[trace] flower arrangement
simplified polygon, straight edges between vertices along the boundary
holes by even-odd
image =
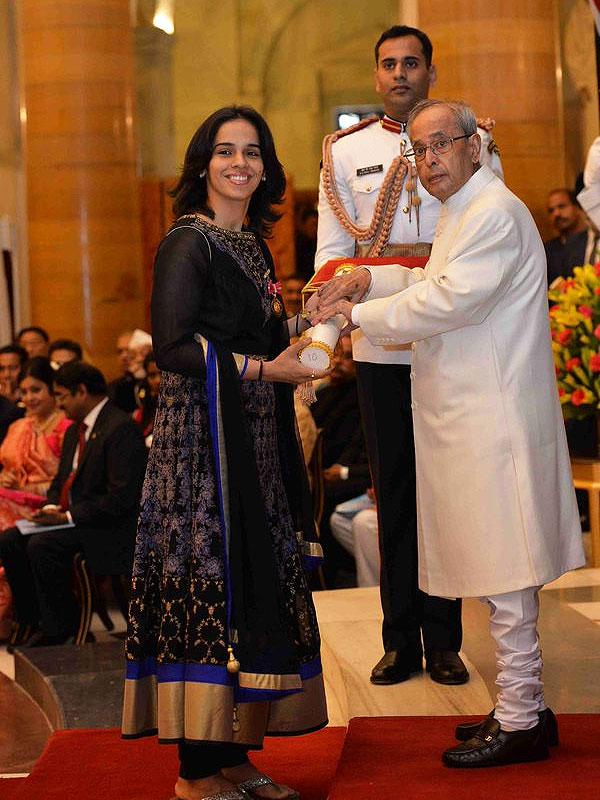
[[[563,279],[549,291],[549,297],[553,304],[550,308],[550,324],[552,336],[552,346],[560,400],[565,419],[581,419],[600,412],[600,263],[573,268],[573,277]]]

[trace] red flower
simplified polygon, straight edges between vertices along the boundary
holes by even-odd
[[[591,319],[593,315],[593,311],[592,310],[589,306],[581,305],[578,309],[579,313],[581,314],[585,317],[589,319]]]
[[[577,389],[572,393],[571,397],[571,401],[573,405],[578,406],[582,405],[586,400],[586,394],[583,389]]]
[[[596,287],[594,291],[594,292],[596,296],[600,296],[600,287]]]
[[[577,357],[574,357],[566,361],[565,365],[565,369],[569,372],[573,371],[574,367],[579,367],[581,364],[581,359]]]
[[[595,328],[594,333],[595,337],[599,339],[600,339],[600,325],[599,325]]]
[[[557,333],[556,339],[560,344],[564,346],[568,344],[572,337],[572,331],[567,329]],[[600,330],[600,326],[599,325],[597,330]],[[600,338],[600,336],[597,337]]]
[[[561,397],[565,395],[566,393],[565,389],[561,387],[558,388],[559,397]]]
[[[600,372],[600,354],[596,353],[590,357],[589,365],[591,372],[595,373],[596,372]]]
[[[549,310],[550,315],[556,314],[556,313],[560,311],[560,307],[558,304],[554,304],[556,305],[551,306]]]
[[[600,262],[598,262],[594,265],[595,271],[597,276],[600,276]]]
[[[565,279],[562,283],[560,287],[562,291],[568,290],[566,289],[574,288],[576,285],[576,281],[573,279]],[[600,271],[596,273],[600,276]]]

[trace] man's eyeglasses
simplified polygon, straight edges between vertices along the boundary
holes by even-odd
[[[442,155],[452,151],[454,141],[469,138],[474,134],[466,134],[460,136],[441,139],[429,145],[420,145],[407,152],[405,155],[408,157],[414,156],[416,162],[420,162],[424,160],[427,151],[429,148],[434,155]]]

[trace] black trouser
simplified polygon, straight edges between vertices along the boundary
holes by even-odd
[[[71,580],[73,556],[81,549],[81,539],[77,528],[36,533],[30,536],[22,536],[16,527],[0,532],[0,556],[13,596],[17,619],[21,623],[35,625],[39,623],[42,630],[47,636],[70,636],[76,632],[79,616],[78,606],[71,587]]]
[[[179,751],[180,767],[179,776],[187,780],[196,780],[216,775],[221,769],[238,766],[247,762],[248,746],[231,743],[205,743],[191,744],[183,743],[178,746]]]
[[[458,652],[462,642],[461,601],[430,597],[418,589],[418,560],[415,459],[411,403],[410,366],[356,362],[361,411],[377,502],[381,564],[380,592],[384,617],[382,631],[384,651],[408,649],[412,652],[421,651],[421,631],[425,654],[438,649]]]

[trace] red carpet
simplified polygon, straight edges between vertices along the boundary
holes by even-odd
[[[558,716],[561,746],[551,750],[551,758],[547,761],[488,769],[460,770],[443,767],[440,758],[442,751],[453,744],[454,726],[464,717],[404,717],[356,718],[350,721],[338,770],[328,800],[439,800],[444,797],[453,800],[499,800],[503,798],[515,800],[589,800],[600,797],[600,715],[564,715]]]
[[[18,790],[6,796],[12,800],[131,800],[168,800],[172,797],[178,766],[176,746],[157,745],[154,738],[124,741],[116,730],[69,730],[56,732],[28,778],[20,782]],[[345,733],[345,728],[328,728],[309,736],[265,739],[265,750],[251,756],[257,767],[266,771],[276,780],[293,786],[301,792],[302,800],[325,800],[336,768]]]
[[[0,800],[14,800],[17,796],[17,791],[22,784],[24,780],[23,778],[11,778],[9,779],[0,779]]]

